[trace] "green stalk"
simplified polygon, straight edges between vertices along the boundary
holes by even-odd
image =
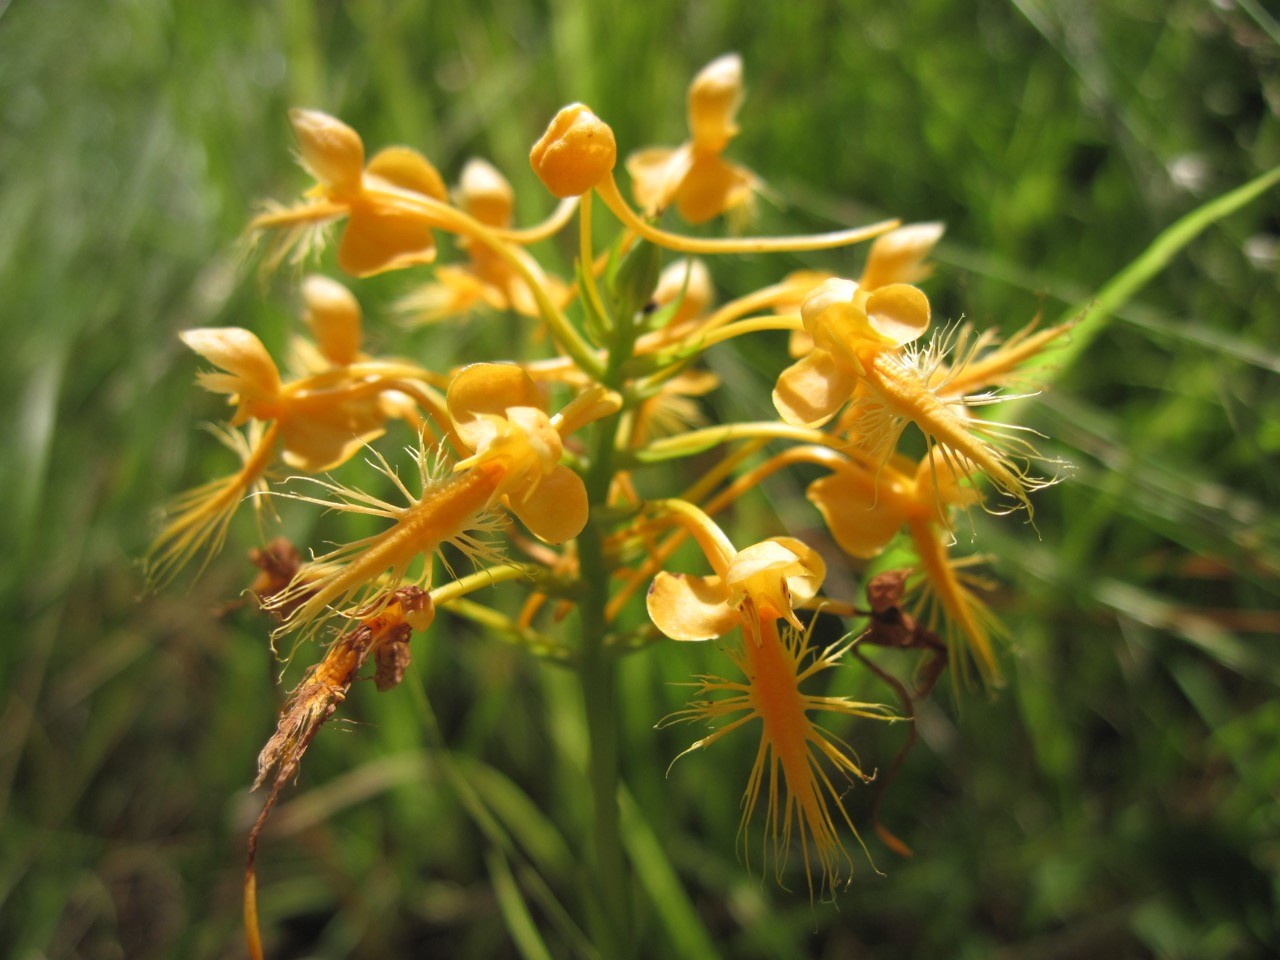
[[[592,798],[596,885],[603,911],[598,924],[598,946],[604,956],[625,960],[635,954],[631,933],[630,892],[619,819],[619,791],[620,783],[617,717],[615,708],[617,683],[615,662],[605,646],[610,577],[604,551],[605,532],[598,517],[605,515],[614,467],[614,453],[622,412],[601,420],[596,426],[592,454],[584,480],[588,497],[589,513],[587,524],[578,539],[579,563],[584,596],[579,606],[582,636],[579,668],[589,743],[588,774]],[[601,383],[621,392],[623,363],[630,357],[635,335],[629,318],[614,318],[613,335]]]

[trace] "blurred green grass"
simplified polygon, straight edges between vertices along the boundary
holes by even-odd
[[[733,155],[759,171],[786,205],[762,209],[762,228],[790,231],[890,214],[949,223],[930,291],[937,314],[1010,329],[1084,304],[1176,218],[1280,162],[1280,30],[1260,5],[1147,0],[1121,5],[1044,2],[771,5],[581,2],[403,5],[386,2],[235,4],[16,2],[0,7],[0,334],[11,375],[0,380],[9,426],[0,472],[11,499],[0,523],[3,616],[10,627],[0,660],[0,940],[13,957],[220,957],[240,954],[239,886],[253,762],[279,704],[260,621],[212,613],[243,586],[252,522],[198,583],[139,600],[138,558],[156,505],[228,464],[194,424],[218,409],[190,385],[196,365],[173,335],[186,326],[240,324],[282,345],[296,308],[289,275],[264,284],[238,258],[237,240],[254,201],[299,189],[284,113],[293,104],[329,109],[355,125],[370,143],[421,146],[451,180],[470,154],[486,155],[513,179],[525,223],[549,209],[524,154],[558,105],[581,98],[610,121],[624,150],[682,138],[684,85],[700,65],[727,49],[744,55],[750,92]],[[714,651],[672,648],[628,658],[623,670],[624,774],[635,799],[632,857],[647,864],[641,940],[650,955],[696,955],[708,938],[724,956],[1266,957],[1278,951],[1280,574],[1277,240],[1280,210],[1274,191],[1208,230],[1121,311],[1049,395],[1023,409],[1076,471],[1037,500],[1036,529],[982,520],[973,548],[993,554],[1012,640],[1009,687],[992,700],[937,698],[919,717],[923,741],[892,788],[885,817],[917,853],[909,862],[872,843],[881,878],[863,864],[837,910],[744,873],[735,855],[739,796],[754,748],[744,737],[665,769],[694,731],[650,728],[685,697],[672,683],[718,665]],[[319,739],[267,834],[261,863],[264,921],[282,956],[514,956],[497,890],[519,889],[556,954],[580,955],[552,903],[576,901],[575,826],[585,818],[581,721],[570,679],[453,621],[416,641],[412,689],[379,698],[360,688]],[[479,322],[403,341],[381,309],[404,282],[394,278],[358,286],[375,343],[434,357],[495,356],[504,326]],[[808,536],[819,527],[795,478],[780,478],[738,511],[739,522],[764,526],[775,512]],[[721,372],[758,381],[763,411],[778,352],[771,341],[717,359]],[[802,261],[730,259],[713,267],[726,292],[773,280]],[[848,731],[869,764],[892,757],[901,732],[864,726]],[[808,257],[805,264],[851,273],[857,251]],[[667,860],[691,898],[662,890]],[[869,790],[849,797],[856,823],[866,823]],[[884,698],[850,671],[840,684]]]

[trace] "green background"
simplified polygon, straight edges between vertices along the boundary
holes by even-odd
[[[512,178],[525,224],[551,208],[524,157],[557,107],[581,99],[612,124],[622,151],[684,138],[684,86],[702,64],[730,49],[743,54],[749,94],[731,156],[758,171],[779,201],[761,205],[760,229],[788,233],[890,216],[948,222],[929,292],[936,314],[1012,331],[1034,316],[1072,316],[1179,216],[1280,163],[1280,28],[1255,1],[804,3],[308,3],[0,2],[0,349],[3,353],[0,542],[0,952],[19,958],[240,956],[239,891],[245,832],[260,802],[246,791],[280,700],[262,621],[246,610],[217,615],[248,581],[249,517],[203,577],[145,597],[138,567],[158,505],[232,464],[197,424],[222,410],[190,383],[198,365],[174,334],[189,326],[246,325],[277,349],[298,321],[294,275],[260,279],[238,238],[257,200],[294,197],[306,179],[291,163],[287,107],[309,105],[343,116],[372,148],[400,141],[423,149],[452,183],[469,155],[486,155]],[[1111,319],[1045,398],[1020,408],[1075,468],[1068,481],[1037,495],[1036,527],[978,516],[960,548],[989,554],[1000,586],[992,602],[1009,627],[1008,686],[992,697],[939,690],[918,718],[922,740],[885,800],[884,818],[917,854],[900,860],[866,829],[869,789],[847,797],[873,853],[837,904],[811,903],[794,870],[783,889],[744,870],[735,852],[740,794],[755,746],[746,735],[666,767],[695,731],[652,727],[688,693],[670,684],[725,664],[716,651],[662,646],[626,659],[621,700],[624,775],[637,804],[625,820],[639,874],[640,953],[650,956],[819,957],[1250,957],[1280,952],[1280,704],[1280,524],[1275,507],[1280,436],[1280,307],[1276,279],[1280,207],[1274,190],[1205,231]],[[362,683],[316,743],[267,831],[260,860],[263,921],[272,957],[518,956],[508,909],[519,889],[552,956],[585,955],[532,892],[539,883],[581,923],[574,853],[586,805],[581,712],[567,675],[444,617],[416,647],[407,687],[382,697]],[[436,363],[501,357],[517,324],[492,318],[404,335],[385,311],[405,277],[359,284],[372,347]],[[720,414],[767,414],[780,341],[766,337],[713,362],[739,386]],[[744,501],[734,529],[822,536],[794,476]],[[712,266],[724,297],[806,265],[856,275],[859,250],[806,257],[729,258]],[[893,757],[902,729],[841,725],[869,767]],[[313,543],[350,534],[342,522],[285,510],[288,531]],[[849,670],[839,692],[889,696]],[[902,677],[913,661],[880,657]]]

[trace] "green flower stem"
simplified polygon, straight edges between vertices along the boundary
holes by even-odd
[[[432,590],[431,595],[433,601],[437,606],[445,604],[480,589],[511,580],[524,578],[533,579],[543,572],[543,568],[532,564],[506,563],[482,569]]]
[[[798,427],[774,421],[765,421],[716,426],[694,430],[672,437],[654,441],[643,448],[630,453],[621,468],[656,463],[695,455],[718,445],[744,439],[783,439],[839,449],[849,446],[849,441],[813,429]]]
[[[594,188],[606,205],[623,224],[639,236],[657,245],[674,251],[693,254],[756,253],[809,251],[838,248],[875,238],[900,226],[902,221],[892,219],[861,227],[821,234],[783,237],[699,238],[670,233],[655,227],[643,220],[630,209],[610,172]]]
[[[601,420],[597,423],[590,461],[584,478],[589,504],[589,519],[577,542],[583,594],[579,607],[582,635],[579,666],[589,742],[588,773],[593,805],[593,831],[596,877],[602,910],[598,925],[598,946],[604,956],[625,959],[635,954],[630,911],[630,879],[624,855],[619,819],[620,774],[616,707],[616,659],[607,639],[610,574],[605,546],[609,494],[615,472],[615,451],[625,409]],[[612,326],[612,340],[600,382],[606,387],[625,394],[623,369],[633,350],[636,333],[631,317],[615,317]]]
[[[575,659],[573,651],[545,634],[520,625],[511,618],[478,603],[462,598],[457,598],[440,604],[442,608],[487,628],[496,638],[520,648],[542,659],[563,665],[572,663]]]
[[[594,312],[599,316],[605,316],[606,312],[600,295],[593,268],[592,223],[593,210],[591,202],[591,192],[582,195],[578,210],[579,222],[579,259],[582,294]]]

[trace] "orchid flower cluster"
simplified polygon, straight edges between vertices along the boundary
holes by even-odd
[[[529,321],[528,356],[484,359],[456,369],[366,352],[360,303],[341,281],[312,274],[300,286],[307,336],[296,339],[284,372],[254,332],[236,327],[188,330],[181,339],[210,366],[198,384],[227,397],[233,413],[214,433],[239,456],[239,468],[176,499],[147,559],[159,582],[220,549],[236,510],[265,508],[274,495],[372,518],[376,532],[304,557],[283,539],[255,551],[254,597],[278,620],[272,640],[328,642],[286,704],[258,765],[270,794],[251,841],[315,735],[371,660],[379,690],[396,686],[408,662],[409,638],[445,610],[580,671],[587,713],[597,845],[618,845],[613,669],[619,657],[672,642],[720,641],[727,675],[697,678],[697,699],[666,722],[697,721],[713,728],[685,753],[741,732],[759,739],[742,806],[742,844],[764,796],[764,854],[781,879],[796,852],[812,895],[833,893],[853,871],[846,837],[862,843],[843,801],[850,784],[873,778],[837,727],[906,719],[942,669],[989,686],[1001,682],[997,621],[980,597],[974,558],[956,556],[958,520],[972,510],[1031,512],[1030,493],[1057,478],[1021,428],[979,415],[1009,396],[1035,392],[1018,371],[1065,332],[1028,326],[1007,340],[957,324],[936,324],[921,286],[943,226],[886,221],[814,236],[698,238],[659,226],[668,210],[690,224],[726,217],[747,224],[764,181],[724,156],[737,133],[744,88],[740,58],[728,54],[705,67],[688,88],[689,141],[633,152],[625,161],[632,201],[615,180],[619,149],[611,126],[580,102],[561,109],[531,150],[532,169],[559,204],[541,224],[514,226],[512,186],[488,161],[469,160],[454,191],[420,152],[391,146],[367,159],[360,135],[336,118],[308,109],[290,113],[301,161],[315,183],[297,202],[270,205],[249,224],[270,266],[302,262],[340,228],[336,264],[350,279],[425,267],[432,273],[395,306],[412,323],[437,323],[477,310],[508,311]],[[783,531],[755,543],[740,543],[714,518],[771,474],[803,465],[821,472],[806,494],[854,572],[899,542],[915,555],[908,569],[868,577],[868,598],[823,595],[827,565],[815,547]],[[722,385],[705,360],[730,339],[789,332],[791,359],[776,370],[773,420],[708,424],[702,399]],[[805,271],[717,305],[710,265],[716,255],[829,250],[872,241],[856,278]],[[863,664],[897,692],[897,708],[817,692],[823,671]],[[577,219],[575,283],[552,276],[530,252]],[[913,649],[929,659],[911,690],[861,654],[868,643]],[[651,467],[697,460],[698,476],[660,499],[642,495]],[[362,455],[394,501],[332,479],[327,472]],[[626,939],[628,901],[602,882],[604,941]],[[497,582],[523,583],[529,598],[517,615],[484,604]],[[844,640],[820,649],[812,640],[818,612],[845,618]],[[375,440],[394,429],[414,439],[404,460],[377,450]],[[620,226],[606,245],[592,234],[597,202]],[[677,548],[691,538],[703,558],[688,570],[670,569]],[[251,854],[246,906],[254,955],[259,954]],[[459,575],[440,551],[457,546],[475,566]],[[621,849],[596,851],[603,873],[623,864]],[[451,238],[459,256],[437,266],[439,234]],[[905,846],[876,823],[891,848]]]

